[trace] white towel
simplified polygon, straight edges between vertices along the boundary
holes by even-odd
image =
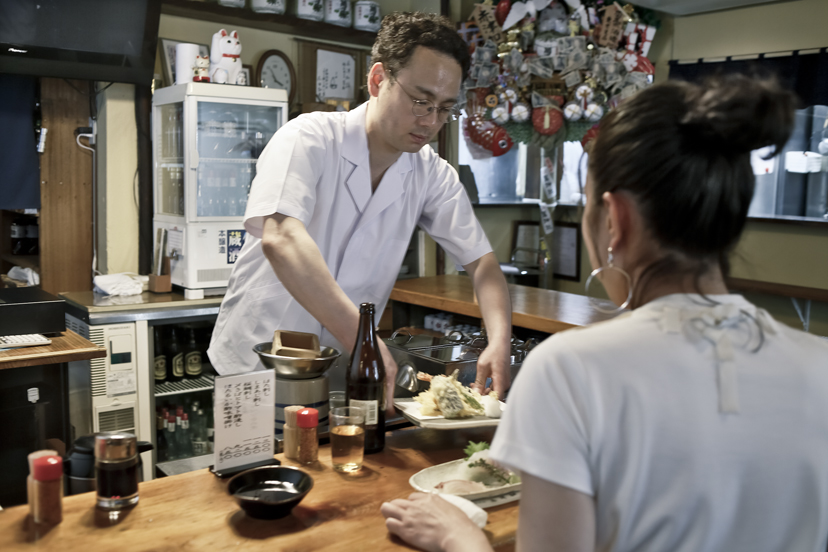
[[[127,273],[119,273],[115,274],[99,275],[94,277],[94,291],[106,295],[115,296],[120,295],[125,296],[134,295],[138,295],[142,293],[142,282],[136,277],[134,277]]]
[[[488,513],[487,512],[469,500],[455,495],[445,494],[438,494],[439,497],[459,508],[468,516],[470,520],[480,528],[484,528],[487,522]]]

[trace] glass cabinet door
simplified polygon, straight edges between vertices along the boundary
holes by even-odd
[[[161,105],[156,111],[158,118],[155,122],[157,131],[155,143],[156,151],[156,212],[171,215],[184,215],[184,183],[183,102]]]
[[[197,118],[196,141],[198,160],[196,192],[196,217],[240,217],[244,215],[250,186],[255,175],[255,163],[266,144],[282,123],[282,107],[270,105],[250,105],[201,101],[197,105]]]

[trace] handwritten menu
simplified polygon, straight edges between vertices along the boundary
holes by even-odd
[[[229,376],[220,376],[215,379],[214,436],[215,452],[214,465],[216,470],[227,469],[272,459],[274,452],[274,430],[275,408],[274,396],[275,376],[273,370],[265,370]]]
[[[354,100],[355,59],[351,55],[319,49],[317,53],[316,92],[316,101],[324,103],[327,98],[333,98],[347,100]]]

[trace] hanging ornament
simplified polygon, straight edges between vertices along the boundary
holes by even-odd
[[[561,111],[553,106],[543,106],[534,109],[532,115],[533,126],[538,133],[547,136],[553,135],[559,131],[563,125],[563,117]]]
[[[600,125],[596,124],[587,131],[582,138],[581,143],[582,147],[588,154],[591,149],[591,146],[594,139],[597,138],[599,131],[599,126]]]
[[[580,120],[583,114],[583,110],[577,101],[570,101],[564,106],[563,110],[563,114],[567,121],[575,121]]]
[[[594,103],[589,103],[583,113],[584,118],[592,122],[596,122],[600,120],[604,114],[604,109],[601,105]]]
[[[522,123],[528,121],[530,114],[530,108],[526,103],[522,102],[518,102],[512,107],[511,114],[511,119],[515,122]]]
[[[491,117],[492,121],[499,125],[501,125],[509,121],[510,117],[509,109],[507,105],[499,105],[493,109]]]
[[[594,90],[588,84],[583,84],[578,86],[575,92],[575,97],[581,107],[584,108],[593,100],[594,96]]]
[[[490,108],[493,108],[497,106],[499,102],[498,97],[494,94],[488,94],[485,98],[485,105]]]
[[[465,131],[471,141],[492,152],[493,156],[497,157],[506,153],[510,150],[513,145],[512,140],[506,130],[491,121],[486,121],[478,114],[466,120],[466,126]]]
[[[514,103],[518,100],[518,95],[516,90],[512,88],[507,88],[502,91],[500,98],[503,103]]]
[[[500,0],[497,4],[494,15],[496,20],[498,24],[502,27],[508,15],[511,8],[511,0]]]

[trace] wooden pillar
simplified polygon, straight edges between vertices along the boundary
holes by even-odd
[[[90,114],[89,82],[85,81],[43,78],[41,84],[42,127],[48,130],[45,150],[41,157],[41,209],[39,222],[41,285],[42,289],[53,294],[69,291],[84,291],[92,289],[92,176],[93,166],[92,153],[79,147],[75,140],[75,130],[80,127],[87,127]]]

